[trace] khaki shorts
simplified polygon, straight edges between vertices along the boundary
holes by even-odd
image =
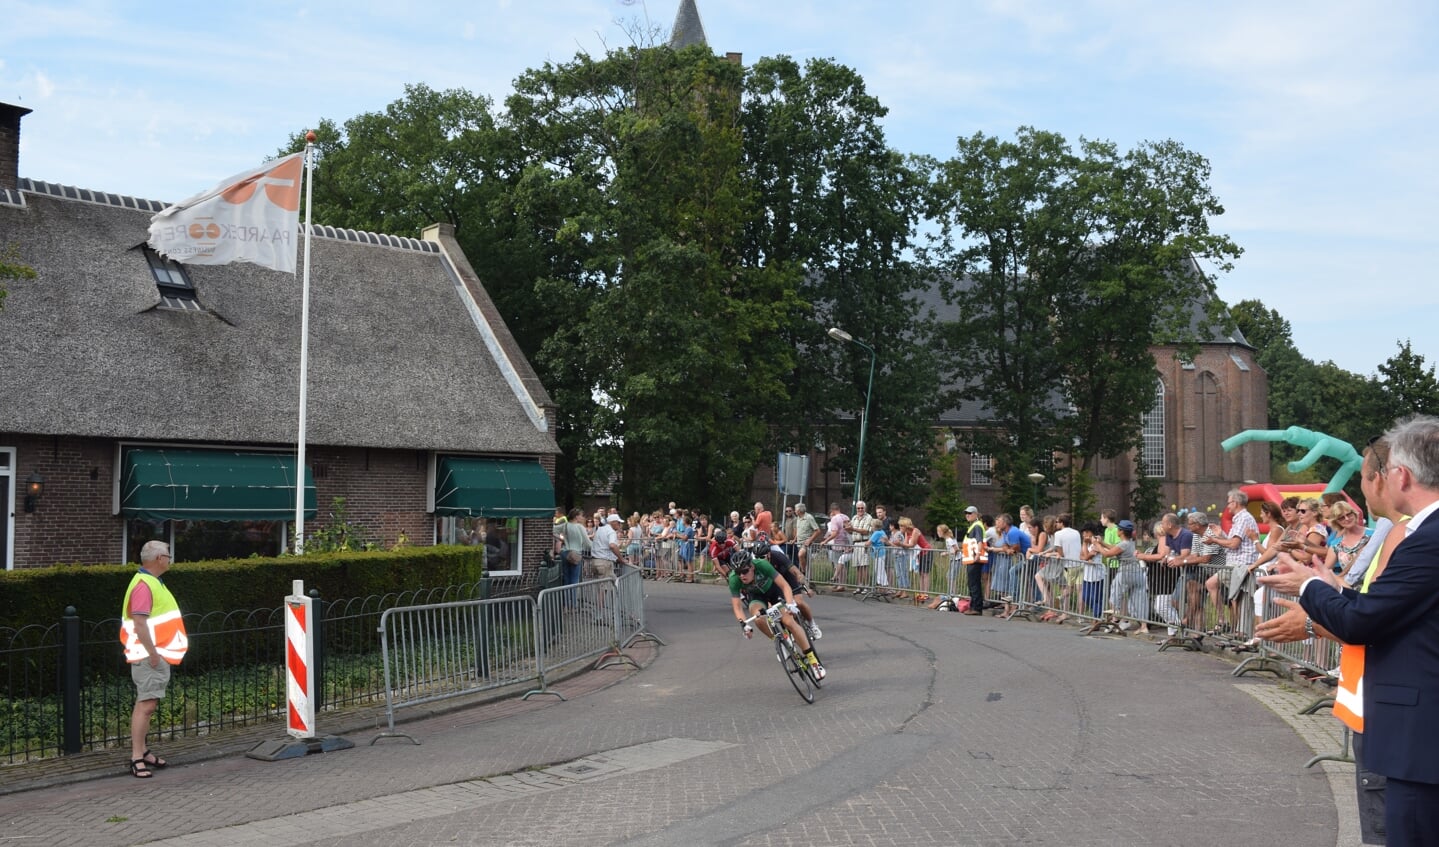
[[[612,578],[615,573],[615,562],[607,559],[596,558],[591,560],[596,578]]]
[[[151,668],[148,657],[136,663],[130,665],[132,678],[137,688],[137,700],[155,700],[164,699],[171,673],[171,667],[169,663],[161,660],[158,668]]]
[[[1077,585],[1081,582],[1084,568],[1082,566],[1078,567],[1066,567],[1064,575],[1066,584],[1071,587]]]

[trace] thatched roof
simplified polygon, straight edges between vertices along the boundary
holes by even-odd
[[[0,321],[0,432],[114,438],[261,444],[294,444],[297,424],[302,278],[246,264],[188,267],[200,311],[165,309],[143,252],[150,217],[162,204],[22,179],[18,190],[0,194],[0,245],[17,244],[20,260],[37,270],[37,279],[10,281]],[[544,415],[549,399],[446,227],[433,229],[421,240],[317,227],[312,253],[308,444],[465,452],[554,453],[558,449]]]

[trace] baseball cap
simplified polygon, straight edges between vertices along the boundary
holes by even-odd
[[[1117,524],[1118,528],[1122,530],[1132,532],[1135,530],[1135,526],[1133,522],[1129,520],[1120,520]]]
[[[623,523],[623,519],[617,514],[610,514],[606,520],[610,522]]]
[[[976,506],[971,505],[965,510],[965,514],[977,514],[979,510],[978,510]]]

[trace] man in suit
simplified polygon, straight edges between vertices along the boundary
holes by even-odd
[[[1337,588],[1322,575],[1303,567],[1261,578],[1264,584],[1283,593],[1298,594],[1309,632],[1321,627],[1343,643],[1366,645],[1363,691],[1364,736],[1363,765],[1387,778],[1385,819],[1389,845],[1439,845],[1439,713],[1439,515],[1439,417],[1414,416],[1399,423],[1384,436],[1391,446],[1388,466],[1382,469],[1394,512],[1412,515],[1406,538],[1395,548],[1382,578],[1372,583],[1367,594]]]

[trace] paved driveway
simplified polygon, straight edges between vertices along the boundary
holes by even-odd
[[[423,745],[351,735],[356,749],[270,764],[242,758],[171,767],[146,783],[124,776],[0,797],[5,836],[18,844],[124,844],[529,845],[887,844],[1222,845],[1334,845],[1339,818],[1325,774],[1301,767],[1314,751],[1257,694],[1276,695],[1274,682],[1235,680],[1214,656],[1157,651],[1150,642],[1080,636],[1071,628],[957,615],[827,596],[814,601],[825,633],[820,646],[831,674],[814,705],[804,705],[780,673],[768,642],[742,639],[720,586],[647,584],[649,627],[669,642],[641,672],[615,668],[586,675],[615,683],[568,700],[467,709],[407,725]]]

